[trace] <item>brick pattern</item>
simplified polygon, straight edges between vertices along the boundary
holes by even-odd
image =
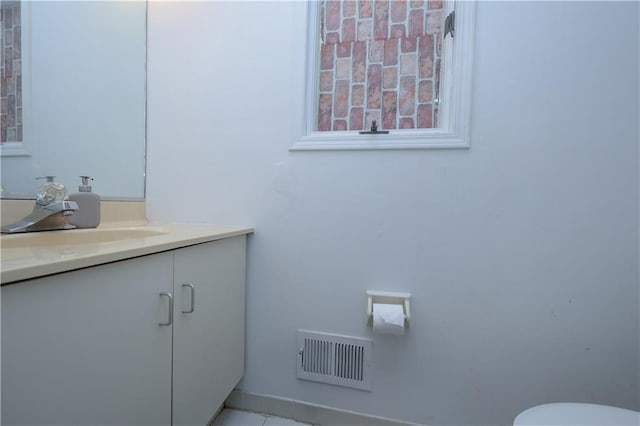
[[[21,14],[20,1],[13,1],[3,0],[0,6],[0,31],[2,36],[0,46],[0,143],[9,142],[19,142],[23,140],[22,129],[22,101],[21,38]]]
[[[442,32],[444,18],[443,0],[322,0],[320,4],[320,69],[317,131],[363,130],[370,128],[372,120],[376,120],[379,128],[388,129],[437,128],[438,105],[433,101],[438,97]]]

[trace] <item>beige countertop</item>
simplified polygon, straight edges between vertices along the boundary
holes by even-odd
[[[254,231],[251,227],[183,224],[149,224],[141,226],[117,227],[99,227],[95,229],[84,229],[16,234],[1,234],[0,239],[0,280],[2,285],[14,282],[102,264],[155,253],[240,235],[248,234]]]

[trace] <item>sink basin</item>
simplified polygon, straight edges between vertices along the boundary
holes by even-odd
[[[3,236],[0,240],[0,245],[2,249],[11,249],[41,247],[82,245],[87,244],[96,244],[114,242],[119,242],[136,239],[142,239],[157,236],[166,235],[167,233],[162,231],[149,229],[82,229],[78,230],[53,231],[28,233]]]

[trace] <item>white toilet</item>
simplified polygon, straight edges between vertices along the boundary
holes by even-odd
[[[576,426],[640,426],[640,412],[625,409],[602,405],[582,403],[551,403],[533,407],[524,411],[517,416],[514,421],[514,426],[545,426],[549,425]]]

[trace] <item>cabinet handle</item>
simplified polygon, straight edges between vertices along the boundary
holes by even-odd
[[[193,313],[195,308],[195,287],[191,284],[182,284],[182,287],[188,287],[191,289],[190,294],[191,305],[190,310],[183,310],[180,312],[185,313]]]
[[[168,298],[169,302],[169,313],[168,322],[164,323],[160,321],[159,326],[169,326],[172,324],[173,320],[173,310],[174,306],[173,299],[173,295],[169,292],[164,292],[160,293],[161,298],[162,296],[166,296]]]

